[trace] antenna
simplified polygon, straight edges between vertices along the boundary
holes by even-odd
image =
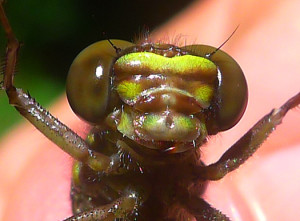
[[[118,55],[120,53],[122,49],[117,47],[112,43],[110,39],[107,39],[108,41],[115,50]]]
[[[112,43],[112,42],[107,36],[105,32],[103,32],[103,34],[106,38],[110,44],[115,50],[118,55],[122,50],[123,49],[119,48]]]
[[[206,57],[208,58],[215,54],[218,50],[219,50],[227,43],[237,30],[239,27],[239,25],[238,25],[228,38],[217,48],[211,53],[207,54]]]

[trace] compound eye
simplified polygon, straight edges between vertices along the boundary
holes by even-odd
[[[110,79],[112,66],[117,56],[116,51],[107,39],[93,44],[84,49],[74,60],[69,70],[67,81],[67,98],[72,109],[78,116],[87,121],[94,124],[100,123],[106,113],[111,91],[111,84]],[[121,40],[110,40],[117,48],[124,49],[134,45],[129,42]]]
[[[210,60],[215,63],[218,69],[218,85],[216,85],[216,89],[213,100],[210,107],[207,110],[207,119],[206,126],[209,134],[211,135],[229,129],[238,123],[244,112],[247,104],[248,96],[248,92],[246,80],[244,76],[243,72],[237,62],[233,58],[223,51],[219,50],[213,53],[217,48],[205,45],[191,45],[182,48],[189,51],[193,54],[203,57],[206,57]]]

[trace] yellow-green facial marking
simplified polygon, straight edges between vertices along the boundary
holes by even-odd
[[[214,93],[214,86],[217,79],[217,66],[207,58],[193,55],[179,55],[172,57],[167,57],[150,52],[135,52],[121,56],[116,62],[114,66],[114,73],[116,77],[116,89],[121,98],[126,104],[133,105],[137,104],[140,110],[153,110],[147,105],[154,105],[158,107],[162,110],[164,104],[172,108],[181,109],[194,101],[194,107],[198,106],[202,108],[208,108]],[[188,112],[196,113],[197,108],[191,108]],[[189,97],[185,99],[184,96]],[[194,99],[195,101],[187,99]]]
[[[117,127],[117,128],[120,132],[128,137],[132,137],[134,133],[133,122],[131,117],[128,113],[124,111],[125,112],[122,112],[119,124]]]
[[[171,141],[191,141],[197,138],[199,135],[200,122],[195,118],[177,113],[170,113],[170,114],[162,112],[163,113],[155,113],[141,116],[135,119],[136,130],[139,134],[143,134],[143,139],[153,140],[160,141],[158,140]]]
[[[201,102],[204,107],[208,107],[213,96],[214,91],[212,87],[213,86],[205,85],[201,85],[196,88],[193,94],[194,94],[195,98],[200,102]]]
[[[142,88],[140,84],[135,82],[129,81],[123,81],[117,86],[117,90],[121,97],[124,97],[126,99],[133,99],[137,97],[142,92]]]
[[[184,116],[179,116],[175,118],[174,119],[174,124],[178,126],[176,127],[180,127],[184,129],[185,130],[189,131],[195,128],[196,127],[195,123],[191,118]]]
[[[211,61],[203,57],[189,55],[175,56],[171,58],[149,52],[138,52],[134,53],[130,53],[123,56],[119,58],[116,62],[116,64],[122,66],[123,68],[128,65],[132,68],[139,65],[141,69],[150,69],[154,73],[160,73],[180,75],[190,75],[202,73],[200,74],[205,75],[215,75],[217,70],[216,65]]]

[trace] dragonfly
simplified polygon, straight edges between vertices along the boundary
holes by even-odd
[[[230,129],[238,123],[246,108],[248,92],[246,81],[242,70],[236,61],[221,49],[205,45],[189,45],[182,47],[169,44],[155,43],[146,41],[136,44],[127,41],[107,39],[93,44],[82,51],[71,65],[67,81],[67,95],[71,107],[78,116],[94,126],[85,140],[61,122],[40,105],[26,92],[14,86],[14,76],[18,52],[20,45],[10,26],[1,1],[0,16],[1,22],[8,39],[5,68],[3,74],[2,89],[6,91],[10,104],[47,137],[74,159],[71,194],[73,211],[74,215],[65,220],[231,220],[227,216],[198,196],[195,192],[204,190],[209,181],[218,180],[244,163],[260,146],[280,122],[289,110],[300,104],[300,92],[280,107],[271,111],[260,120],[243,136],[225,152],[217,162],[206,165],[201,160],[200,148],[208,141],[208,137]],[[197,182],[197,189],[191,187]]]

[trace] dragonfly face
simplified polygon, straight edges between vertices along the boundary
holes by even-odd
[[[112,40],[113,44],[120,49],[118,53],[108,41],[101,41],[90,46],[80,53],[71,66],[67,82],[67,93],[70,104],[75,113],[85,120],[95,124],[106,121],[111,129],[119,132],[128,138],[145,147],[153,149],[175,153],[198,147],[205,142],[207,135],[215,134],[221,131],[229,129],[237,123],[243,114],[247,103],[247,85],[242,71],[236,62],[224,52],[213,47],[202,45],[191,45],[180,48],[173,45],[147,43],[136,45],[120,40]]]

